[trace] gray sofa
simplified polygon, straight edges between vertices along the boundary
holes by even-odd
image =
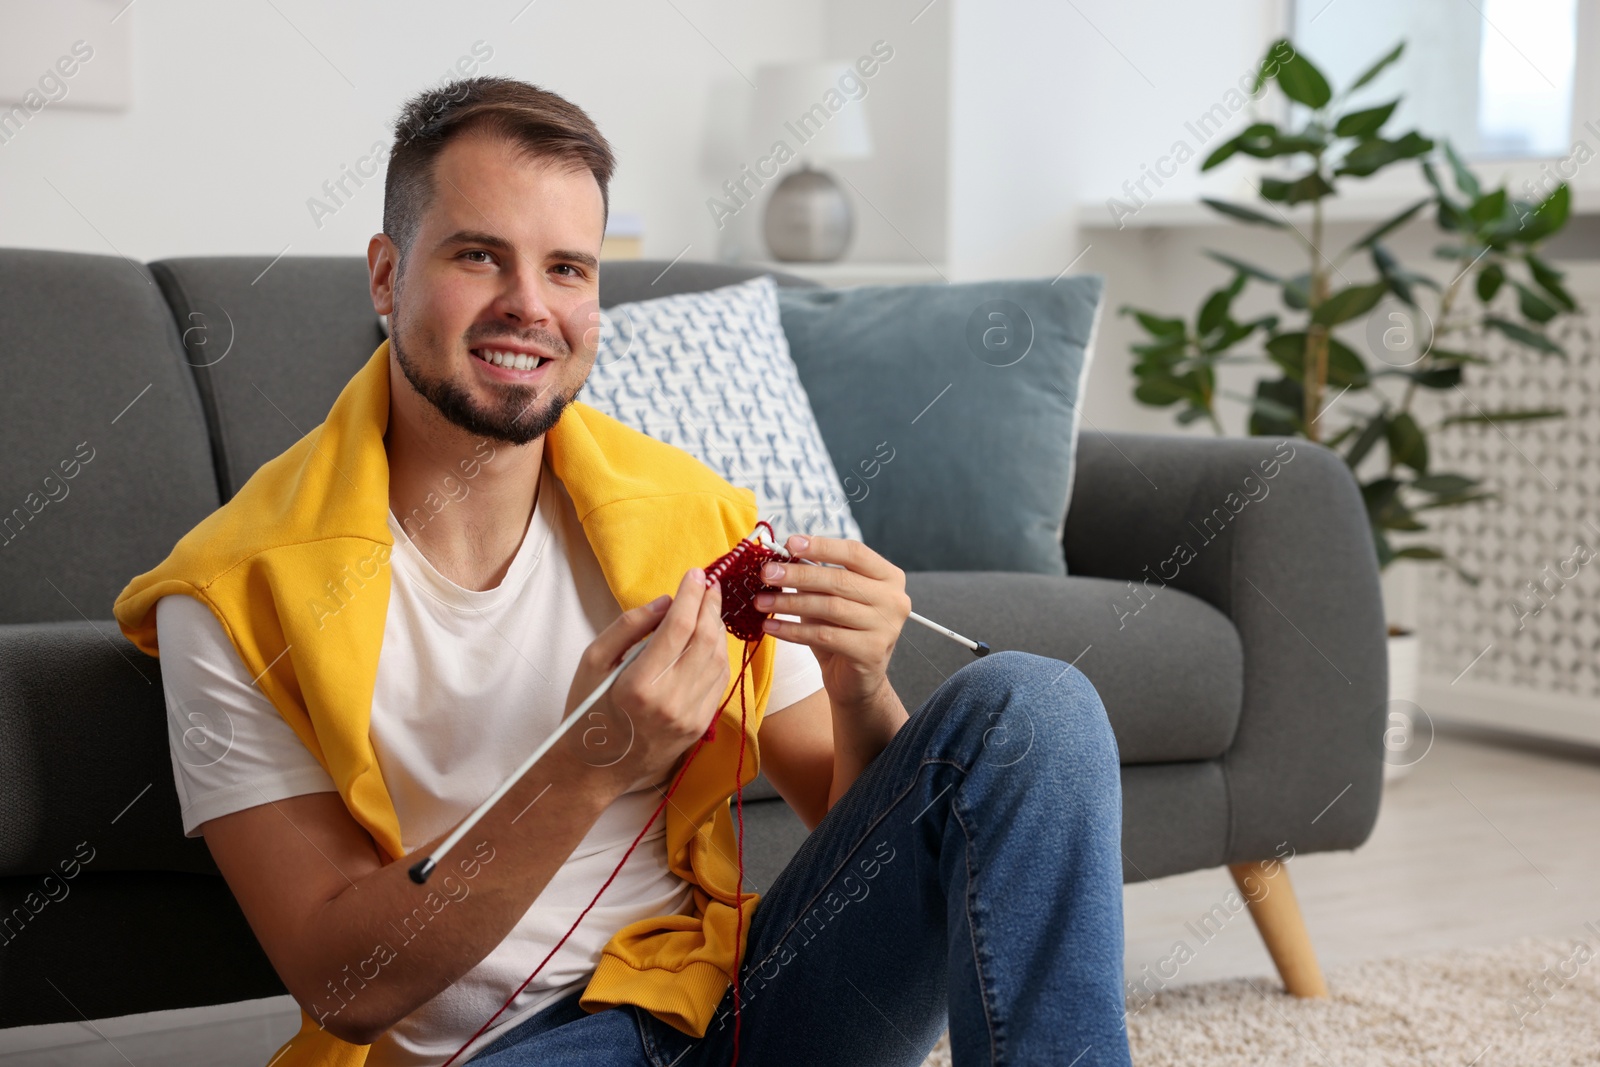
[[[178,537],[233,493],[258,466],[319,424],[340,388],[381,341],[361,258],[207,258],[141,264],[117,257],[0,249],[0,442],[0,1003],[0,1028],[221,1003],[285,992],[200,840],[183,837],[169,756],[158,664],[135,651],[111,620],[111,602],[130,577],[161,561]],[[1371,830],[1380,798],[1387,663],[1375,560],[1354,481],[1335,454],[1300,441],[1267,496],[1233,513],[1223,503],[1280,441],[1087,433],[1083,437],[1063,548],[1070,578],[1001,573],[916,573],[908,581],[918,611],[987,642],[1075,661],[1097,687],[1111,716],[1123,760],[1125,877],[1132,882],[1202,868],[1360,845]],[[727,284],[757,272],[712,264],[615,262],[602,270],[605,304]],[[761,780],[745,808],[751,889],[764,889],[806,836],[804,826]],[[890,677],[910,709],[971,654],[920,629],[901,640]],[[1139,584],[1184,540],[1206,543],[1164,586]]]

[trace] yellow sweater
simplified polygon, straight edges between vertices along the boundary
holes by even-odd
[[[186,534],[162,563],[128,583],[113,608],[122,632],[148,655],[158,656],[155,603],[166,594],[188,594],[210,607],[260,688],[331,776],[352,815],[392,860],[402,858],[400,826],[369,736],[371,705],[389,598],[388,458],[383,441],[389,414],[389,346],[386,340],[340,393],[325,422],[255,473],[234,498]],[[573,402],[545,437],[546,463],[567,490],[612,593],[624,611],[674,591],[687,568],[707,565],[753,531],[758,515],[752,490],[732,486],[689,454],[636,432],[581,402]],[[695,912],[641,920],[621,928],[610,940],[580,1002],[588,1012],[633,1003],[687,1034],[701,1038],[733,974],[736,922],[743,951],[759,896],[747,893],[736,916],[736,837],[730,807],[739,743],[739,699],[732,697],[715,736],[695,757],[664,815],[670,868],[694,885]],[[272,1060],[273,1067],[360,1067],[369,1048],[341,1041],[302,1011],[302,1028]],[[757,734],[770,687],[774,643],[763,640],[751,667],[743,784],[758,772]],[[737,668],[743,644],[729,635],[729,662]],[[328,611],[330,586],[343,606]]]

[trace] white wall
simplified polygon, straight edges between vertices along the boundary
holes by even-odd
[[[1054,276],[1073,263],[1073,273],[1099,272],[1108,278],[1107,304],[1082,410],[1089,425],[1105,429],[1172,429],[1169,417],[1134,404],[1126,332],[1114,314],[1121,303],[1147,301],[1148,270],[1122,248],[1095,247],[1093,235],[1080,235],[1077,224],[1079,205],[1124,195],[1123,183],[1137,180],[1181,139],[1200,145],[1184,124],[1222,99],[1281,29],[1275,0],[1226,0],[1205,4],[1129,5],[1110,0],[1078,0],[1070,5],[1043,0],[955,0],[952,19],[949,245],[951,278]],[[1158,188],[1147,180],[1145,188],[1167,199],[1195,193],[1197,164],[1189,164]]]
[[[637,210],[645,216],[647,255],[715,258],[716,232],[703,203],[702,152],[717,83],[763,62],[810,58],[822,53],[822,0],[755,5],[715,0],[622,0],[580,5],[512,0],[468,6],[367,0],[332,5],[296,0],[241,4],[169,0],[134,5],[117,21],[129,24],[133,69],[132,105],[127,111],[88,111],[55,104],[36,114],[0,154],[0,244],[126,255],[137,259],[202,254],[360,254],[381,223],[381,177],[369,182],[318,229],[305,202],[383,138],[404,98],[438,79],[479,40],[493,55],[478,71],[520,77],[569,96],[594,116],[620,158],[612,189],[613,210]],[[122,4],[99,0],[111,38],[110,20]],[[0,17],[26,18],[26,8],[10,3]],[[41,71],[56,56],[39,57]]]
[[[719,0],[619,0],[579,6],[515,0],[447,8],[414,0],[317,5],[308,0],[227,5],[173,0],[136,4],[119,17],[131,40],[132,106],[123,112],[47,107],[0,152],[0,244],[125,254],[138,260],[189,254],[359,254],[381,221],[381,178],[373,178],[319,227],[306,202],[382,140],[403,98],[442,77],[459,58],[493,51],[479,71],[515,75],[568,95],[595,116],[619,155],[612,207],[644,215],[646,256],[761,259],[758,201],[720,231],[706,203],[748,158],[742,127],[760,63],[860,56],[882,39],[896,51],[871,82],[866,105],[877,149],[872,159],[832,165],[854,186],[858,228],[852,259],[936,263],[952,280],[1055,275],[1066,267],[1108,275],[1108,309],[1084,410],[1100,428],[1171,428],[1167,416],[1132,403],[1121,302],[1152,303],[1164,267],[1077,229],[1078,207],[1126,193],[1182,141],[1198,154],[1207,149],[1190,124],[1227,94],[1283,27],[1279,0],[1221,0],[1207,5],[1165,4],[1157,10],[1105,0],[802,0],[756,5]],[[1146,177],[1143,191],[1167,200],[1194,194],[1200,182],[1193,162],[1157,187]],[[1237,195],[1235,173],[1208,178],[1207,188]],[[121,0],[78,0],[100,6],[108,22]],[[19,5],[0,0],[0,20],[18,18]],[[1174,256],[1170,269],[1187,275],[1193,261]]]

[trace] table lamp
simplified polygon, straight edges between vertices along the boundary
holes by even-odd
[[[854,220],[850,201],[833,177],[811,165],[818,160],[868,158],[873,150],[864,105],[867,83],[847,60],[816,63],[765,65],[756,72],[757,91],[752,134],[763,147],[777,140],[785,143],[801,163],[771,193],[765,211],[762,231],[770,254],[775,260],[793,262],[832,262],[842,257],[853,236]]]

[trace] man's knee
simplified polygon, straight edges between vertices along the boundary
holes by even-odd
[[[981,706],[983,714],[967,714],[962,725],[979,733],[983,759],[990,762],[1019,760],[1031,753],[1058,765],[1063,760],[1114,770],[1118,764],[1116,744],[1103,703],[1093,685],[1081,671],[1063,661],[1026,652],[1009,650],[994,653],[965,665],[948,679],[963,699],[956,703]]]

